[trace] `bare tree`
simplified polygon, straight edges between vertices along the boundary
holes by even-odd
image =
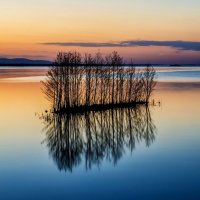
[[[143,75],[142,84],[144,89],[143,93],[144,91],[144,99],[145,103],[148,103],[152,93],[156,84],[155,77],[156,73],[154,68],[150,66],[147,66],[144,71]]]
[[[73,51],[75,52],[58,53],[57,57],[54,64],[47,73],[46,81],[43,82],[43,91],[50,102],[51,102],[53,110],[57,112],[64,112],[85,110],[91,110],[128,105],[134,105],[138,103],[148,104],[154,88],[156,84],[155,79],[155,72],[154,68],[149,66],[142,70],[136,70],[133,64],[125,67],[123,63],[123,59],[116,51],[104,57],[99,52],[96,55],[86,54],[82,57],[80,53]]]

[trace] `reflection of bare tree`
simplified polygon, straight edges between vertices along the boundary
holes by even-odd
[[[86,169],[91,169],[93,165],[99,166],[104,159],[117,164],[118,160],[122,157],[127,147],[130,151],[133,151],[137,142],[145,141],[147,147],[155,140],[155,125],[153,124],[149,108],[145,106],[140,106],[136,108],[113,109],[99,112],[88,112],[84,114],[76,115],[78,114],[70,114],[60,115],[56,114],[48,115],[42,118],[45,124],[44,130],[46,134],[45,144],[46,142],[50,153],[57,165],[59,170],[72,171],[74,167],[78,166],[84,159],[85,161]]]

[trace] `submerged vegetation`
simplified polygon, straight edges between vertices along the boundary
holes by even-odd
[[[45,126],[43,130],[47,136],[44,142],[47,145],[49,152],[59,169],[59,170],[70,171],[84,162],[87,170],[92,168],[94,165],[100,167],[103,161],[107,161],[116,165],[126,152],[128,150],[132,152],[135,148],[137,143],[144,142],[148,148],[155,139],[156,128],[152,120],[150,111],[148,107],[140,105],[133,108],[123,108],[111,109],[104,111],[92,111],[79,114],[67,113],[63,115],[52,113],[41,116],[41,120],[43,121]]]
[[[53,66],[51,66],[47,74],[47,79],[43,83],[43,90],[46,95],[47,99],[51,102],[54,112],[62,113],[69,112],[81,112],[95,110],[100,110],[118,107],[126,107],[127,105],[148,104],[153,90],[156,84],[155,79],[155,71],[153,67],[149,66],[140,70],[136,70],[135,65],[125,66],[122,58],[116,51],[104,57],[100,52],[94,55],[86,54],[83,56],[77,52],[67,52],[65,53],[59,53]]]

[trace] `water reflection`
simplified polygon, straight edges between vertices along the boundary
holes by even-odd
[[[135,149],[136,143],[145,142],[146,146],[149,147],[155,139],[155,132],[156,128],[152,120],[149,108],[145,106],[138,106],[140,107],[134,108],[113,109],[99,112],[90,112],[82,114],[67,114],[63,115],[53,114],[48,114],[41,117],[45,125],[44,130],[46,137],[44,141],[48,148],[50,154],[58,167],[59,170],[69,171],[72,172],[72,170],[83,162],[85,162],[86,170],[90,169],[95,165],[99,167],[104,159],[116,165],[117,163],[127,151],[132,151]]]

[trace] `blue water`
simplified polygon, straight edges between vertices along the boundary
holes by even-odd
[[[61,199],[100,199],[120,199],[153,200],[200,199],[200,125],[199,121],[200,111],[200,89],[184,89],[180,92],[170,87],[168,91],[163,90],[155,91],[154,98],[161,101],[161,105],[150,107],[148,112],[144,109],[132,111],[130,117],[128,111],[109,113],[90,115],[89,118],[79,116],[72,120],[50,118],[54,121],[46,121],[44,111],[46,107],[46,102],[41,91],[41,86],[35,83],[29,84],[25,83],[0,83],[0,111],[0,199],[5,200],[15,199],[19,200],[46,199],[50,200]],[[199,78],[199,71],[181,71],[177,72],[159,72],[158,76],[168,80]]]
[[[181,70],[179,71],[171,71],[157,72],[157,76],[158,80],[165,81],[176,81],[174,82],[181,81],[187,82],[190,81],[198,81],[199,83],[200,79],[200,70]]]

